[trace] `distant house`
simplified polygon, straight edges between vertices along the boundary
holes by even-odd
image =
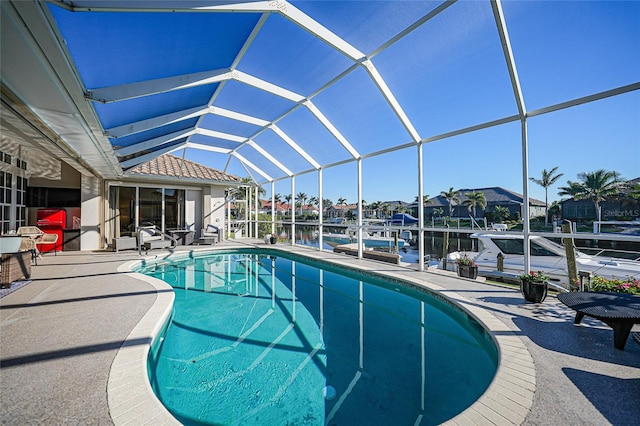
[[[500,206],[508,209],[512,217],[518,216],[522,216],[523,196],[520,194],[501,187],[491,187],[489,188],[459,189],[459,198],[461,203],[454,203],[451,217],[468,217],[470,213],[465,202],[467,200],[466,193],[475,192],[483,192],[487,203],[486,209],[481,209],[478,205],[476,208],[476,217],[481,218],[485,216],[485,213],[495,211],[496,207]],[[437,209],[442,209],[442,216],[449,216],[449,203],[445,198],[440,195],[429,199],[425,204],[424,209],[425,218],[428,218],[440,215],[433,211]],[[529,198],[529,217],[544,216],[545,212],[545,202],[533,198]],[[417,206],[413,211],[417,214]]]
[[[325,213],[328,218],[345,218],[349,216],[357,216],[357,202],[352,204],[336,205],[332,205],[325,209]]]
[[[275,216],[282,216],[286,215],[290,213],[290,205],[284,202],[275,202]],[[266,214],[271,214],[272,209],[272,205],[271,200],[266,200],[260,199],[260,204],[259,213]]]
[[[618,196],[609,199],[600,203],[602,216],[601,217],[603,221],[620,220],[633,220],[640,219],[640,201],[631,198],[628,194],[629,189],[623,189]],[[561,214],[563,219],[579,222],[584,221],[597,220],[597,215],[594,203],[591,199],[576,200],[572,198],[560,201],[561,207]],[[629,186],[640,184],[640,177],[628,181]]]
[[[319,211],[318,206],[305,204],[300,207],[297,207],[297,212],[302,212],[302,215],[309,216],[317,216],[319,215]]]
[[[395,213],[399,213],[411,211],[411,204],[403,201],[397,200],[387,201],[381,202],[380,206],[376,209],[372,209],[370,204],[363,207],[363,216],[367,218],[383,219],[385,216],[390,217]]]

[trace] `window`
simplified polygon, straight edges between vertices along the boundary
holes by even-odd
[[[80,189],[68,188],[25,187],[26,191],[24,195],[25,199],[25,204],[29,207],[81,207],[81,193]]]
[[[139,225],[142,226],[154,225],[162,229],[162,188],[139,188]]]
[[[11,210],[12,190],[13,174],[5,172],[0,172],[0,229],[2,233],[8,232],[11,228]],[[3,159],[7,154],[2,153]]]
[[[27,200],[26,192],[28,179],[23,177],[18,176],[17,179],[16,204],[15,209],[16,213],[15,217],[16,225],[16,229],[27,224],[26,209],[25,205]]]
[[[524,255],[524,244],[523,240],[519,239],[496,239],[491,239],[500,249],[504,254],[519,255]],[[555,253],[540,245],[534,241],[531,241],[531,248],[530,255],[533,256],[560,256]]]
[[[535,241],[531,241],[531,256],[560,256],[556,253],[551,251],[546,248],[541,246],[537,243]]]
[[[185,190],[177,189],[165,189],[165,230],[178,229],[185,229]]]
[[[491,239],[499,248],[504,254],[519,255],[524,255],[523,244],[523,240],[513,239],[497,239]]]
[[[182,189],[162,188],[146,188],[142,187],[138,189],[138,217],[136,222],[136,187],[110,186],[109,193],[110,216],[107,220],[113,224],[109,233],[110,237],[128,236],[133,235],[136,229],[136,223],[140,226],[154,225],[162,230],[185,229],[186,225],[186,190]]]
[[[116,192],[115,198],[117,206],[116,228],[121,232],[116,236],[132,236],[135,231],[135,223],[136,191],[136,187],[112,187],[111,189]]]

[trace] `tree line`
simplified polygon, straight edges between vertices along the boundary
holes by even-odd
[[[620,195],[623,190],[627,196],[640,201],[640,183],[633,184],[621,177],[618,172],[601,169],[595,171],[578,173],[576,181],[568,180],[566,186],[559,187],[558,196],[570,196],[575,200],[591,200],[594,204],[597,215],[597,220],[601,220],[601,211],[600,207],[603,202]],[[485,194],[481,191],[471,191],[463,194],[451,186],[448,191],[442,191],[439,195],[446,200],[449,208],[449,216],[453,216],[453,209],[455,205],[465,205],[470,213],[475,217],[477,208],[485,209],[487,205]],[[557,166],[549,170],[543,169],[540,178],[530,177],[530,180],[545,189],[545,224],[548,224],[549,211],[559,211],[559,204],[556,200],[549,207],[548,198],[548,189],[565,174],[557,172]],[[296,208],[300,208],[300,214],[303,214],[303,206],[319,206],[319,198],[315,196],[309,197],[305,192],[298,192],[294,198],[291,194],[283,196],[277,192],[273,197],[276,204],[280,204],[284,200],[290,205],[293,200]],[[369,204],[362,199],[363,209],[367,209],[383,215],[388,216],[392,209],[392,205],[386,202],[378,201]],[[228,193],[232,199],[237,200],[247,199],[248,186],[236,188]],[[508,218],[509,210],[499,205],[494,213],[497,217]],[[329,199],[322,199],[323,208],[327,208],[333,205],[333,201]],[[347,205],[347,199],[343,197],[338,197],[336,206]],[[393,211],[401,213],[406,212],[406,207],[399,205]],[[267,194],[263,187],[258,187],[259,196]],[[422,200],[428,200],[423,204],[429,204],[429,195],[424,195]],[[251,178],[246,178],[242,181],[248,184],[252,183]],[[416,196],[414,202],[419,202],[419,196]],[[466,199],[462,202],[461,197],[465,195]]]

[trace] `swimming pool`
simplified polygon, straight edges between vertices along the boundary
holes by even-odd
[[[202,256],[150,265],[139,271],[161,279],[173,286],[176,294],[173,316],[162,338],[158,340],[149,357],[149,377],[155,392],[166,407],[184,424],[438,424],[453,417],[473,403],[489,385],[497,368],[497,350],[491,339],[477,322],[442,298],[393,282],[282,253],[265,250],[243,250]]]

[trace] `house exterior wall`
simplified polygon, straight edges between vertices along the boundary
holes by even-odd
[[[200,225],[199,230],[203,229],[206,225],[211,224],[220,228],[224,226],[226,213],[225,192],[225,188],[221,186],[214,186],[214,185],[203,188],[204,197],[203,198],[203,220]]]
[[[100,229],[103,222],[102,207],[102,202],[103,198],[101,190],[102,186],[102,179],[82,175],[81,184],[81,215],[80,250],[97,250],[102,248],[101,235],[104,231],[104,228]]]
[[[110,182],[108,187],[181,189],[185,191],[184,210],[184,227],[194,231],[194,237],[198,239],[204,226],[211,223],[222,228],[225,218],[225,186],[219,185],[174,185],[178,182],[156,182],[130,180],[126,181]],[[112,238],[119,236],[118,225],[111,225],[104,231],[105,245],[111,244]],[[103,210],[107,216],[107,221],[114,222],[108,217],[111,212],[117,212],[118,206],[109,206],[118,200],[111,200],[105,196]],[[134,214],[139,214],[138,208]]]
[[[185,214],[186,226],[188,229],[193,231],[197,234],[199,231],[195,224],[202,223],[202,191],[190,189],[186,191],[185,210]]]

